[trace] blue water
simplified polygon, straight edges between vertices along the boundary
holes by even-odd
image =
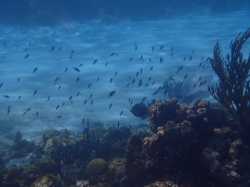
[[[119,12],[123,4],[116,5],[111,3],[104,6],[91,3],[87,12],[80,13],[80,9],[74,4],[75,12],[64,0],[57,9],[53,9],[54,4],[49,5],[38,1],[32,1],[19,7],[20,21],[18,22],[15,14],[8,18],[9,10],[2,11],[0,30],[0,83],[4,83],[0,89],[0,128],[2,138],[5,134],[20,130],[25,138],[29,140],[40,138],[41,134],[48,129],[68,129],[78,132],[83,130],[82,118],[89,119],[91,123],[100,122],[108,126],[116,125],[118,121],[123,125],[132,125],[135,129],[138,124],[149,124],[149,118],[144,119],[136,118],[130,113],[132,105],[139,102],[146,96],[145,104],[149,103],[154,99],[166,99],[163,90],[156,95],[152,95],[166,79],[173,75],[176,81],[182,81],[185,75],[195,73],[199,68],[200,62],[205,65],[201,72],[193,79],[194,83],[199,77],[214,76],[211,84],[215,84],[218,80],[206,58],[212,57],[213,48],[217,40],[221,41],[223,54],[228,54],[230,41],[234,39],[238,33],[246,30],[249,26],[249,12],[246,6],[235,7],[239,11],[231,10],[233,6],[224,5],[226,10],[222,12],[213,8],[212,4],[208,7],[201,3],[203,9],[199,10],[194,6],[195,11],[187,10],[192,4],[180,7],[175,4],[165,12],[161,9],[158,13],[152,4],[153,15],[150,10],[147,15],[145,10],[149,10],[150,4],[140,5],[138,9],[125,9],[128,11]],[[250,43],[248,41],[243,48],[244,58],[248,56]],[[47,17],[43,15],[38,20],[30,15],[38,14],[42,10],[46,11]],[[200,97],[215,102],[212,97],[200,95]],[[109,92],[116,90],[114,97],[108,98]],[[182,71],[175,73],[180,65],[184,67]],[[137,78],[136,74],[142,67],[142,71]],[[143,83],[138,89],[138,83],[141,79]],[[61,77],[60,81],[54,82],[57,77]],[[136,76],[135,84],[131,84],[131,82]],[[73,67],[79,68],[80,72],[75,71]],[[161,64],[159,61],[161,56],[164,60]],[[97,63],[93,65],[94,59],[98,59]],[[135,51],[135,43],[139,47]],[[134,102],[131,106],[129,98]],[[107,14],[114,16],[106,18]],[[73,100],[68,101],[71,95]],[[163,44],[163,50],[159,49]],[[88,100],[84,106],[84,100]],[[110,56],[111,52],[116,55]],[[32,73],[36,67],[37,71]],[[143,56],[143,61],[139,59]],[[79,82],[75,81],[79,77]],[[36,89],[37,93],[33,95]],[[112,106],[109,110],[110,103]],[[120,117],[121,110],[123,113]],[[13,5],[13,9],[17,8]],[[130,85],[126,86],[130,81]],[[93,94],[92,98],[88,98]]]

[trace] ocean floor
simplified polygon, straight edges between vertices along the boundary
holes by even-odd
[[[212,56],[214,46],[217,40],[221,41],[223,55],[230,52],[229,44],[240,32],[244,32],[249,26],[249,20],[250,12],[235,12],[230,14],[212,15],[201,16],[191,15],[163,20],[155,21],[133,22],[126,19],[115,25],[107,25],[99,24],[100,20],[95,20],[83,23],[62,23],[54,27],[15,27],[0,25],[0,42],[0,83],[3,83],[0,89],[0,129],[1,137],[9,133],[20,131],[25,139],[32,140],[41,138],[42,133],[48,129],[62,129],[66,128],[75,132],[83,131],[84,124],[82,122],[83,118],[90,121],[90,129],[93,122],[100,122],[108,126],[116,126],[119,120],[120,125],[130,125],[135,129],[140,124],[149,124],[149,118],[143,119],[133,116],[129,109],[136,103],[141,102],[142,98],[146,97],[145,104],[149,103],[154,99],[165,100],[164,90],[159,91],[156,95],[152,95],[163,83],[167,79],[171,76],[177,81],[183,81],[184,76],[196,72],[200,66],[202,70],[194,79],[204,76],[213,75],[212,85],[218,81],[207,58]],[[248,58],[250,43],[249,40],[243,47],[244,58]],[[115,95],[109,98],[109,93],[115,89]],[[142,85],[138,88],[138,82],[142,79]],[[183,65],[183,69],[177,73],[178,68]],[[212,97],[207,97],[210,101],[215,102]],[[164,59],[160,64],[160,57]],[[131,83],[135,77],[135,83]],[[80,72],[73,69],[78,68]],[[97,63],[93,63],[97,58]],[[87,103],[83,105],[86,99]],[[55,81],[58,76],[59,80]],[[126,87],[129,82],[130,86]],[[129,100],[133,101],[132,105]]]

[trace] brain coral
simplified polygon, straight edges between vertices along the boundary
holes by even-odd
[[[106,162],[102,159],[96,158],[98,159],[94,159],[90,162],[89,163],[87,167],[86,172],[89,176],[98,176],[103,174],[108,170],[108,166]]]

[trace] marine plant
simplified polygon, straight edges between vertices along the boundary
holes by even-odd
[[[243,54],[241,51],[243,45],[247,40],[250,36],[250,27],[244,34],[239,33],[235,40],[230,42],[231,54],[226,54],[226,58],[223,58],[221,54],[221,48],[219,40],[214,47],[213,54],[213,58],[210,58],[210,62],[214,71],[219,78],[219,83],[208,87],[208,90],[213,97],[215,99],[221,103],[246,129],[250,132],[250,82],[249,78],[250,62],[250,55],[247,60],[243,58]]]

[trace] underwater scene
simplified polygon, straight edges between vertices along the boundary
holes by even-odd
[[[0,5],[0,187],[228,187],[250,187],[250,41],[250,2],[246,0],[239,1],[231,0],[226,1],[168,0],[145,1],[139,0],[124,1],[116,0],[77,0],[73,1],[61,0],[1,0]]]

